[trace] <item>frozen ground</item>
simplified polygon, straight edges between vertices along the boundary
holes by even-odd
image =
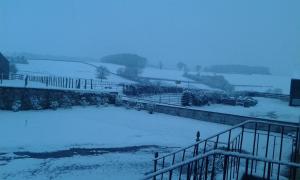
[[[215,124],[161,114],[156,114],[150,115],[144,111],[128,110],[121,107],[101,107],[103,108],[89,107],[84,108],[78,107],[71,109],[60,109],[56,111],[49,110],[39,111],[26,111],[20,112],[0,111],[0,153],[0,179],[95,179],[137,179],[143,176],[143,173],[148,171],[152,168],[151,159],[155,150],[164,153],[174,150],[177,147],[182,147],[194,142],[196,131],[200,130],[202,139],[209,136],[228,127],[223,125]]]

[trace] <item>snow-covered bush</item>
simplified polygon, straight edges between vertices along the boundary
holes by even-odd
[[[143,104],[138,102],[136,105],[136,109],[139,111],[142,110],[143,106]]]
[[[103,104],[106,108],[108,105],[109,99],[106,97],[102,97],[101,101],[102,99],[101,104],[102,106]]]
[[[155,109],[155,104],[151,103],[150,102],[147,106],[147,111],[148,109],[149,114],[153,114]]]
[[[80,102],[79,100],[80,105],[84,107],[89,105],[89,103],[86,98],[87,97],[81,97]]]
[[[181,105],[184,106],[190,106],[191,100],[192,100],[192,96],[190,92],[189,91],[185,91],[182,95],[181,100]]]
[[[72,102],[70,98],[68,96],[64,95],[63,96],[61,100],[61,104],[60,102],[61,107],[66,108],[71,108],[72,106]]]
[[[34,96],[30,97],[30,99],[31,105],[34,110],[41,110],[42,108],[41,104],[41,100],[36,96]]]
[[[22,105],[21,106],[21,101],[19,100],[15,100],[12,105],[12,107],[11,107],[14,112],[15,112],[19,111]]]
[[[100,107],[101,106],[102,98],[97,96],[96,98],[95,96],[95,101],[96,107]]]
[[[50,101],[49,105],[50,103],[49,107],[54,110],[55,110],[59,107],[59,103],[56,101]]]
[[[115,98],[115,105],[118,106],[122,106],[123,103],[122,98],[121,96],[117,95]]]
[[[130,109],[131,107],[129,102],[127,102],[123,105],[127,108],[125,109]]]

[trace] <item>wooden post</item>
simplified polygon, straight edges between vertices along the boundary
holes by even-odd
[[[48,87],[49,79],[47,77],[46,82],[46,87]]]
[[[78,79],[78,84],[77,89],[80,89],[81,87],[81,79]]]
[[[91,79],[91,89],[93,89],[93,79]]]
[[[27,87],[28,83],[28,76],[26,74],[25,81],[25,87]]]

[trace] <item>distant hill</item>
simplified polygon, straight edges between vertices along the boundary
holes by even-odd
[[[32,59],[42,59],[40,60],[46,59],[55,60],[78,61],[96,61],[96,59],[95,58],[85,57],[73,57],[67,56],[51,55],[39,54],[23,52],[15,52],[13,53],[5,53],[6,56],[15,57],[24,57],[29,60]]]
[[[270,75],[270,69],[266,67],[260,66],[256,66],[238,65],[212,65],[214,66],[206,67],[203,71],[216,73],[235,74],[257,74]]]

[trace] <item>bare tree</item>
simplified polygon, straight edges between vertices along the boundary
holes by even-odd
[[[107,68],[103,66],[99,66],[97,69],[97,78],[101,79],[101,82],[104,78],[105,80],[109,74],[109,72]]]

